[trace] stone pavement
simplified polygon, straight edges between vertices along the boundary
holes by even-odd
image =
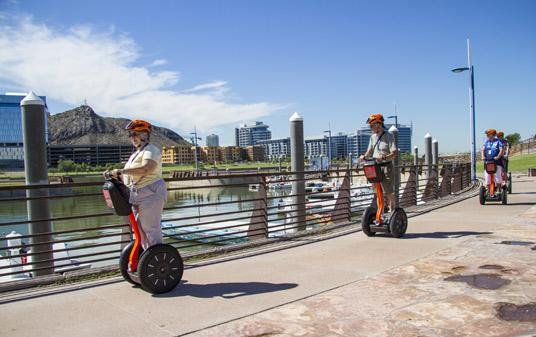
[[[536,275],[532,265],[536,252],[529,246],[504,245],[501,241],[536,241],[536,180],[524,177],[515,181],[509,205],[492,204],[480,206],[476,197],[410,219],[408,234],[403,240],[382,236],[367,238],[360,232],[273,252],[190,268],[185,271],[185,282],[166,295],[152,296],[117,279],[66,287],[49,295],[44,291],[33,296],[15,296],[7,303],[0,305],[0,336],[174,336],[188,334],[192,336],[493,336],[513,336],[530,333],[536,334],[535,322],[504,321],[496,317],[499,301],[521,305],[536,301],[534,286]],[[497,274],[499,278],[486,276],[477,286],[492,287],[506,283],[496,290],[475,288],[463,282],[445,281],[447,277],[472,275],[478,273]],[[503,306],[503,317],[509,318],[512,306]]]

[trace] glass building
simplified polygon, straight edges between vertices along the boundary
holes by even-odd
[[[287,138],[264,140],[259,141],[256,143],[264,148],[265,156],[270,160],[277,160],[280,156],[284,158],[290,157],[290,139],[288,136]]]
[[[219,145],[219,136],[215,134],[211,134],[211,135],[206,136],[206,146],[209,147],[218,147]]]
[[[24,159],[23,143],[22,120],[20,103],[27,94],[14,94],[8,93],[4,95],[0,95],[0,167],[15,168],[23,167]],[[45,122],[47,113],[46,104],[46,96],[39,96],[45,103]],[[46,134],[45,136],[48,143],[48,138]]]
[[[245,147],[250,146],[257,145],[259,141],[271,139],[271,131],[268,130],[269,126],[257,121],[254,125],[242,124],[241,123],[240,127],[235,129],[235,136],[236,146]]]

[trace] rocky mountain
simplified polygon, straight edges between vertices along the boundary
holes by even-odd
[[[95,113],[91,107],[86,105],[83,105],[76,108],[60,113],[48,116],[48,136],[50,145],[63,145],[67,144],[72,145],[101,144],[129,144],[128,133],[124,129],[130,120],[123,118],[102,117]],[[166,128],[153,125],[153,131],[151,135],[151,142],[158,147],[190,144],[179,135],[173,131]]]

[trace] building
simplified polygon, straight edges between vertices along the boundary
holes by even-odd
[[[202,147],[202,155],[203,161],[210,163],[218,162],[222,160],[222,157],[221,148],[216,146],[204,146],[206,147]]]
[[[246,147],[247,159],[250,161],[265,161],[266,159],[264,148],[263,146],[259,146],[255,145],[257,146],[250,146]]]
[[[276,160],[280,157],[290,157],[290,137],[285,138],[265,140],[262,140],[257,142],[258,145],[263,147],[264,149],[265,158],[268,160]]]
[[[162,163],[169,164],[191,164],[194,160],[194,153],[192,150],[191,146],[187,145],[177,145],[179,146],[163,147],[162,152]]]
[[[219,137],[220,136],[213,134],[206,136],[206,146],[211,147],[218,147],[219,145]]]
[[[242,124],[241,123],[240,127],[235,129],[235,136],[236,146],[246,147],[251,146],[257,145],[259,141],[271,139],[271,131],[268,130],[269,126],[257,121],[254,125]]]
[[[22,129],[22,119],[20,103],[27,94],[7,93],[4,95],[0,95],[0,167],[11,168],[20,168],[24,167],[23,134]],[[45,124],[47,116],[46,101],[46,96],[39,96],[45,103]],[[48,139],[46,133],[45,135],[46,139]]]
[[[353,154],[361,155],[365,153],[368,148],[369,143],[372,132],[369,127],[364,127],[348,136],[348,152],[351,152]],[[398,125],[398,146],[401,153],[411,153],[412,149],[412,127],[404,125]],[[387,131],[393,124],[386,124]]]
[[[305,156],[309,159],[316,158],[322,156],[328,156],[327,149],[327,138],[323,136],[318,137],[314,137],[306,138],[304,142],[305,142]]]
[[[331,145],[331,158],[333,159],[337,158],[339,159],[343,159],[347,157],[348,153],[348,135],[343,133],[338,133],[337,135],[331,136],[331,140],[330,141],[328,136],[328,147],[330,142]]]
[[[361,128],[354,133],[348,134],[348,153],[352,153],[352,155],[358,156],[363,154],[367,151],[369,142],[371,136],[371,132],[370,128]]]
[[[111,145],[99,145],[92,144],[88,145],[48,145],[49,166],[57,167],[59,160],[71,160],[76,163],[85,163],[92,166],[103,165],[110,163],[119,163],[128,161],[129,157],[135,150],[133,146],[129,144]]]
[[[242,161],[246,159],[246,156],[245,149],[237,146],[224,146],[226,147],[221,147],[221,151],[222,161],[227,162],[237,162]]]

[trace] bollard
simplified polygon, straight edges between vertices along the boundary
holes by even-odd
[[[435,138],[432,142],[432,161],[433,169],[435,172],[435,176],[436,180],[435,185],[436,183],[436,191],[440,190],[439,189],[439,173],[438,146],[438,142]]]
[[[416,202],[418,202],[419,184],[419,163],[418,148],[416,145],[413,150],[413,161],[415,173],[415,190]]]
[[[352,152],[349,152],[348,157],[348,168],[349,176],[350,186],[352,183]]]
[[[395,202],[396,207],[398,207],[399,203],[400,173],[400,155],[398,145],[398,130],[394,125],[390,127],[388,131],[393,135],[396,149],[397,149],[397,154],[393,162],[394,165],[393,170],[393,178]]]
[[[45,104],[35,93],[31,92],[20,102],[21,110],[24,153],[24,163],[25,169],[26,185],[45,185],[49,183],[48,180],[45,131],[46,133]],[[34,222],[29,223],[29,235],[39,235],[31,238],[31,245],[35,244],[44,243],[32,247],[32,253],[39,253],[36,255],[31,255],[29,261],[33,269],[39,269],[32,273],[36,276],[46,275],[53,273],[53,250],[51,231],[52,233],[52,226],[50,220]],[[30,221],[51,218],[48,199],[44,198],[27,200],[27,205],[28,217]],[[38,188],[34,189],[27,189],[26,194],[28,198],[43,197],[48,197],[49,193],[47,188]]]
[[[290,124],[291,164],[291,171],[296,172],[294,175],[292,185],[293,205],[293,216],[298,225],[299,230],[305,230],[306,224],[306,209],[305,204],[306,200],[305,195],[304,154],[304,144],[303,119],[296,111],[289,120]]]
[[[426,175],[429,179],[432,173],[432,139],[431,134],[427,133],[424,138],[425,152],[425,163],[427,171]]]

